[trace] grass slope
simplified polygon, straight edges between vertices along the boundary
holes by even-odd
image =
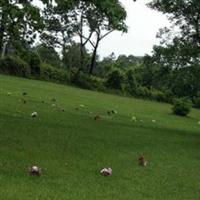
[[[197,123],[200,119],[200,112],[194,109],[188,118],[179,117],[171,115],[171,105],[98,93],[50,83],[3,76],[0,76],[0,199],[7,200],[115,200],[198,200],[200,196],[200,164],[200,127]],[[34,164],[41,166],[44,174],[40,177],[30,177],[27,172],[28,167]],[[137,158],[143,152],[149,162],[148,168],[138,167]],[[104,177],[99,174],[99,170],[107,166],[113,167],[113,175],[109,177]],[[109,117],[105,112],[110,109],[118,110],[117,116]],[[27,92],[27,104],[23,104],[20,100],[24,91]],[[38,111],[38,118],[33,119],[29,115],[34,111]],[[142,119],[144,123],[131,121],[132,116]],[[54,97],[57,101],[56,107],[52,107],[50,100]],[[96,114],[100,114],[103,118],[97,122],[93,118]],[[81,104],[87,105],[79,110],[74,110]],[[66,111],[62,113],[58,107],[63,107]],[[152,119],[156,119],[156,123],[152,123]],[[6,95],[9,91],[12,95]],[[40,102],[44,100],[44,105]]]

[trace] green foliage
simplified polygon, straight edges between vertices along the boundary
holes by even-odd
[[[52,35],[56,35],[55,32],[62,32],[62,41],[55,40],[55,43],[60,45],[64,53],[67,42],[69,42],[72,36],[77,36],[80,40],[80,66],[79,71],[83,71],[84,63],[84,49],[88,43],[91,45],[92,54],[90,64],[89,74],[93,74],[93,72],[96,66],[97,49],[98,49],[100,41],[104,38],[109,34],[116,30],[116,31],[127,32],[127,27],[125,21],[127,15],[126,11],[119,1],[120,0],[113,0],[101,1],[97,0],[89,1],[83,0],[79,1],[63,2],[59,0],[56,0],[56,4],[52,4],[53,10],[53,21],[55,22],[50,24],[56,24],[50,32]],[[59,15],[61,20],[54,21],[57,19],[56,15]]]
[[[41,15],[40,14],[40,9],[32,5],[32,0],[20,1],[9,1],[1,0],[0,3],[0,15],[1,13],[0,22],[0,53],[4,52],[3,51],[4,45],[7,41],[8,42],[12,44],[16,41],[22,41],[20,42],[26,41],[29,43],[33,43],[36,38],[36,31],[41,31],[44,27],[44,23]]]
[[[128,93],[134,96],[137,96],[138,84],[134,75],[134,71],[132,70],[128,70],[125,75],[125,83],[126,81],[125,89]]]
[[[200,97],[198,96],[199,97],[194,97],[193,100],[193,104],[195,108],[200,108]]]
[[[56,68],[48,64],[44,63],[43,62],[40,66],[41,68],[41,74],[40,78],[43,80],[53,81],[61,83],[68,83],[70,82],[69,75],[66,71],[62,69]]]
[[[187,116],[189,114],[191,107],[191,103],[192,102],[188,101],[189,100],[185,98],[182,98],[178,99],[174,99],[174,101],[172,109],[174,114],[182,116]]]
[[[180,69],[173,70],[173,81],[171,84],[171,89],[174,94],[179,97],[183,97],[188,96],[192,99],[193,97],[197,96],[197,95],[200,90],[200,70],[199,66],[190,66],[192,67],[187,67]]]
[[[143,57],[138,57],[131,55],[128,56],[124,55],[119,55],[115,62],[114,66],[117,68],[121,69],[122,70],[128,70],[130,68],[135,68],[141,65],[142,65],[143,61]]]
[[[78,71],[78,70],[81,66],[80,65],[81,61],[80,54],[80,44],[78,43],[72,43],[72,44],[65,47],[65,52],[64,50],[62,61],[64,65],[65,69],[67,69],[69,71],[73,71],[74,73]],[[82,51],[83,55],[83,72],[88,72],[87,66],[89,65],[90,59],[90,55],[85,47]]]
[[[172,103],[173,97],[173,96],[169,91],[165,91],[165,92],[159,90],[153,89],[152,88],[151,93],[152,99],[157,101],[159,102],[163,102]]]
[[[199,49],[200,41],[200,33],[199,29],[200,19],[199,15],[200,5],[200,1],[194,0],[189,1],[171,0],[168,1],[164,0],[152,0],[149,6],[154,9],[168,15],[172,26],[169,26],[172,28],[164,28],[159,32],[158,36],[163,39],[161,43],[165,45],[155,46],[154,51],[152,56],[147,56],[145,60],[149,62],[144,64],[149,68],[144,69],[144,73],[149,81],[145,83],[145,86],[149,85],[157,89],[168,88],[175,96],[180,97],[190,97],[191,101],[196,96],[200,90],[200,72],[199,68],[200,64],[200,47]],[[174,34],[174,29],[176,29],[178,33]],[[142,80],[145,80],[144,75]]]
[[[29,77],[30,75],[30,66],[24,61],[20,58],[16,56],[8,56],[1,59],[0,60],[0,72],[3,73],[11,75],[26,77]]]
[[[73,78],[72,83],[84,89],[94,90],[99,91],[106,91],[104,84],[104,80],[102,79],[91,75],[89,76],[86,74],[80,73],[77,77],[77,75]]]
[[[185,1],[181,0],[168,0],[170,1],[162,0],[152,0],[149,6],[154,9],[168,15],[172,26],[169,26],[172,28],[164,28],[160,31],[159,35],[163,40],[164,46],[157,47],[157,49],[160,53],[158,56],[159,61],[166,65],[171,65],[171,67],[186,67],[200,64],[199,55],[200,57],[200,47],[199,49],[200,41],[200,33],[199,29],[200,19],[199,15],[200,5],[200,1],[196,0]],[[178,33],[174,34],[174,30],[176,28],[177,32]]]
[[[54,48],[50,47],[45,44],[43,44],[36,46],[34,49],[35,53],[36,51],[42,63],[47,63],[57,68],[59,68],[64,64],[61,61],[61,60],[58,54],[55,50]]]
[[[198,93],[200,92],[200,33],[199,29],[200,19],[199,15],[200,3],[196,0],[187,1],[171,0],[152,0],[149,6],[154,9],[170,15],[170,21],[172,25],[177,27],[178,34],[170,36],[171,29],[164,29],[160,32],[159,36],[163,38],[164,46],[160,45],[154,47],[152,56],[138,57],[131,55],[121,55],[116,58],[113,53],[102,61],[98,60],[98,50],[99,42],[111,32],[116,30],[126,32],[127,28],[125,23],[126,15],[126,11],[119,0],[108,0],[104,1],[94,0],[90,1],[84,0],[79,1],[71,0],[66,1],[58,0],[53,1],[45,0],[39,0],[46,5],[43,11],[33,5],[33,0],[21,1],[8,1],[2,0],[0,3],[0,54],[4,55],[16,55],[11,58],[7,57],[1,61],[1,72],[4,73],[22,76],[29,76],[30,72],[32,77],[61,82],[67,82],[72,78],[72,82],[80,87],[94,90],[109,91],[113,91],[139,97],[158,101],[171,102],[174,97],[188,97],[193,100],[195,107],[199,107]],[[44,43],[34,48],[31,44],[36,41],[36,33],[40,34],[40,38]],[[56,47],[62,50],[62,60],[56,51]],[[72,42],[75,36],[80,38],[80,43]],[[86,47],[91,44],[90,54]],[[87,74],[94,74],[98,77],[91,76],[87,76]],[[45,32],[41,32],[45,26]],[[8,67],[6,63],[11,63]],[[15,58],[16,62],[12,62]]]
[[[152,2],[148,5],[152,8],[161,12],[165,14],[168,14],[170,19],[172,23],[178,27],[180,32],[177,37],[183,41],[189,41],[196,45],[195,42],[199,43],[200,42],[199,23],[200,21],[199,16],[200,2],[197,0],[184,1],[180,0],[167,0],[169,1],[163,0],[152,0]],[[165,30],[168,32],[171,30]]]
[[[29,57],[28,62],[31,68],[31,74],[36,77],[39,77],[40,75],[40,65],[41,61],[39,56],[36,52],[32,51],[30,52],[29,53]]]
[[[118,69],[115,69],[109,73],[107,77],[106,83],[106,87],[112,89],[119,89],[121,90],[123,86],[122,85],[124,81],[124,76],[123,72]]]
[[[109,56],[105,57],[104,57],[102,61],[97,62],[96,71],[95,69],[95,74],[100,77],[105,77],[109,71],[111,71],[115,62],[115,54],[113,53],[112,52]]]
[[[169,89],[166,89],[166,88],[162,91],[164,92],[166,101],[165,102],[169,103],[173,103],[173,100],[175,96],[173,92]]]
[[[21,58],[28,63],[31,69],[31,74],[33,77],[37,77],[37,79],[40,75],[40,65],[41,61],[39,56],[36,50],[32,48],[26,43],[23,44],[19,43],[17,44],[17,48],[15,52],[13,53],[15,54]]]
[[[171,103],[173,98],[173,95],[168,91],[165,92],[151,88],[150,89],[146,87],[142,86],[138,84],[136,86],[130,87],[130,85],[126,86],[125,88],[126,92],[132,96],[141,98],[146,99],[152,100],[160,102],[164,102]]]

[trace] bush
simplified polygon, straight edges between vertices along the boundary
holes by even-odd
[[[155,100],[159,102],[173,103],[173,93],[171,93],[171,92],[167,90],[163,90],[163,91],[155,89],[151,89],[152,100]]]
[[[17,56],[7,56],[7,57],[0,59],[0,72],[4,73],[5,74],[13,75],[17,76],[28,77],[30,76],[30,66],[23,60]]]
[[[166,95],[161,91],[157,90],[153,89],[155,90],[152,90],[151,94],[152,98],[152,100],[155,100],[159,102],[166,102],[167,100],[166,99]]]
[[[21,46],[17,52],[16,52],[18,56],[28,63],[28,64],[30,67],[31,71],[31,75],[34,77],[35,77],[39,78],[40,74],[40,65],[41,61],[39,56],[37,52],[29,49],[26,45],[23,49]]]
[[[174,114],[181,116],[187,116],[189,114],[191,107],[191,103],[188,99],[184,98],[180,98],[182,99],[175,99],[173,105],[172,109]]]
[[[50,80],[61,83],[67,83],[71,82],[69,80],[69,74],[65,70],[52,67],[51,65],[44,63],[43,62],[40,66],[41,70],[41,74],[40,78],[43,80]]]
[[[151,99],[152,95],[150,90],[147,88],[140,85],[139,85],[136,92],[136,96],[144,98]]]
[[[200,97],[197,97],[193,98],[193,104],[195,108],[200,108]]]
[[[166,89],[164,90],[165,98],[165,102],[169,103],[173,103],[174,94],[173,93],[171,90]]]
[[[85,74],[81,73],[77,76],[77,75],[73,77],[72,82],[74,84],[84,89],[94,90],[99,91],[104,91],[106,90],[104,84],[104,80],[100,78],[93,76],[89,76]]]
[[[127,91],[130,95],[137,96],[138,86],[140,84],[138,84],[134,75],[134,71],[132,70],[128,70],[125,75],[126,75],[125,79],[126,77],[125,91]]]
[[[123,86],[124,76],[122,72],[120,70],[116,69],[114,70],[110,73],[108,75],[106,82],[106,87],[113,89],[119,89],[121,90]]]
[[[39,77],[41,72],[40,66],[41,60],[40,62],[40,58],[38,54],[34,52],[29,52],[29,57],[28,62],[31,68],[31,75],[33,75],[35,77]]]
[[[143,98],[145,99],[154,100],[159,102],[163,102],[172,103],[173,94],[169,93],[171,92],[165,91],[165,92],[152,88],[150,89],[146,87],[142,86],[138,84],[137,85],[136,87],[130,87],[128,84],[128,87],[126,87],[127,92],[131,95],[137,97]]]

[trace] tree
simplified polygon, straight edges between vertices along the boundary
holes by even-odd
[[[105,1],[93,0],[88,1],[86,0],[73,1],[73,0],[67,2],[59,0],[55,0],[56,3],[51,10],[53,10],[53,16],[52,20],[59,22],[57,27],[55,29],[57,34],[62,32],[62,38],[70,38],[78,36],[80,40],[80,67],[78,70],[79,73],[83,69],[84,61],[84,48],[86,48],[86,45],[90,44],[92,48],[92,55],[89,69],[89,73],[92,74],[96,64],[97,51],[100,41],[113,31],[117,30],[125,32],[127,28],[125,24],[126,14],[125,9],[121,5],[118,0],[109,0]]]
[[[100,9],[96,9],[94,6],[94,9],[89,12],[88,21],[89,27],[91,31],[90,32],[90,33],[94,32],[93,39],[89,38],[89,41],[93,48],[92,56],[91,61],[89,72],[89,74],[92,74],[94,69],[96,65],[96,60],[97,50],[99,46],[99,44],[104,38],[115,30],[125,32],[127,31],[127,28],[125,24],[126,15],[126,11],[125,10],[118,1],[112,0],[108,1],[97,1],[99,3],[98,5]],[[107,12],[102,12],[102,10],[104,10]]]
[[[46,45],[47,44],[41,44],[37,46],[34,48],[34,52],[35,50],[39,56],[42,63],[47,63],[54,67],[59,68],[62,66],[62,62],[58,54],[55,50],[55,49],[51,47]]]
[[[109,73],[107,77],[106,84],[107,87],[113,89],[120,89],[121,91],[122,87],[122,84],[124,80],[124,75],[119,69],[115,69]]]
[[[127,70],[129,68],[134,68],[139,66],[142,65],[143,61],[143,58],[142,57],[138,57],[131,55],[128,56],[124,55],[119,55],[115,63],[115,67],[119,68],[123,70]]]
[[[67,46],[66,45],[65,51],[63,55],[62,61],[63,61],[65,67],[69,72],[76,73],[77,69],[80,69],[80,53],[79,55],[80,49],[80,44],[78,43],[73,42],[73,43]],[[83,51],[83,58],[84,56],[83,64],[84,66],[88,66],[89,65],[90,55],[87,51],[88,50],[84,48]],[[83,68],[84,73],[85,72],[87,72],[87,67]]]
[[[46,7],[43,12],[43,15],[45,19],[45,28],[41,35],[40,36],[41,41],[42,39],[42,43],[45,43],[47,47],[53,48],[57,48],[61,49],[61,53],[64,54],[65,50],[66,47],[70,44],[72,36],[74,35],[72,28],[72,21],[69,17],[69,13],[73,10],[78,1],[72,0],[62,1],[64,0],[57,0],[53,1],[49,1],[51,2]]]
[[[147,87],[152,87],[157,89],[162,90],[170,89],[176,96],[181,97],[190,96],[188,97],[192,98],[197,95],[199,90],[199,78],[198,78],[200,62],[200,2],[196,0],[191,0],[187,1],[183,0],[153,0],[149,5],[150,7],[163,13],[168,15],[171,23],[171,27],[161,29],[158,35],[162,40],[160,45],[154,47],[152,56],[145,56],[143,69],[142,76],[142,84]]]
[[[65,56],[65,61],[66,59],[66,52],[70,46],[75,47],[73,42],[72,39],[75,35],[79,34],[79,30],[83,35],[83,27],[85,24],[84,18],[88,9],[87,6],[89,7],[90,1],[88,3],[84,1],[73,1],[75,0],[67,1],[55,0],[56,4],[52,3],[45,11],[46,27],[46,31],[41,35],[41,39],[46,42],[48,46],[55,47],[53,48],[58,47],[62,49],[62,55]],[[79,72],[82,68],[83,70],[84,61],[84,57],[85,45],[87,44],[88,40],[87,41],[83,41],[83,36],[80,41],[79,50],[80,54],[80,59],[78,59],[80,63],[78,66],[78,70]]]
[[[134,75],[134,70],[130,69],[126,72],[126,91],[130,92],[129,93],[129,94],[134,95],[136,95],[137,94],[138,84]]]
[[[173,70],[173,80],[171,84],[171,89],[174,94],[178,97],[190,97],[191,99],[198,96],[200,89],[200,70],[199,66],[192,66],[190,67],[189,67],[178,69]]]
[[[187,1],[183,0],[154,0],[148,5],[152,8],[169,15],[169,19],[172,25],[170,28],[166,28],[162,29],[159,35],[161,37],[164,39],[163,42],[166,45],[162,52],[166,55],[163,57],[167,58],[167,61],[171,60],[173,64],[179,67],[183,67],[195,65],[200,63],[200,4],[200,0],[191,0]]]
[[[183,0],[167,0],[169,1],[163,0],[154,0],[148,5],[152,8],[164,13],[165,14],[169,14],[170,16],[169,18],[171,22],[174,25],[179,28],[179,33],[181,33],[178,37],[183,38],[186,40],[191,40],[196,43],[200,44],[200,1],[198,0],[187,0],[189,1]]]
[[[112,53],[108,56],[103,58],[104,59],[98,62],[97,63],[96,69],[95,71],[95,75],[99,76],[103,78],[104,77],[108,74],[109,71],[111,71],[114,65],[116,58],[114,53]]]
[[[22,1],[14,0],[10,1],[6,0],[1,0],[0,3],[0,52],[3,57],[6,49],[6,44],[10,43],[10,46],[15,46],[15,42],[23,42],[25,41],[29,43],[32,43],[36,37],[36,31],[40,31],[42,30],[44,26],[42,18],[40,14],[40,10],[32,4],[32,0]],[[47,3],[47,0],[43,0],[44,3]]]

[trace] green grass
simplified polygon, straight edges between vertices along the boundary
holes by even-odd
[[[4,76],[0,76],[0,199],[6,200],[134,200],[199,200],[200,194],[200,127],[197,123],[200,119],[200,111],[194,109],[187,118],[171,115],[171,105],[147,101],[121,97],[88,91],[51,83]],[[42,167],[43,173],[41,177],[30,177],[27,171],[28,167],[35,164]],[[112,167],[113,175],[109,177],[100,176],[99,170],[105,166]],[[137,159],[143,152],[149,163],[146,168],[138,166]],[[26,98],[28,104],[23,104],[20,100],[24,91],[28,93]],[[110,117],[106,114],[106,110],[117,110],[118,114]],[[33,119],[29,116],[34,111],[38,111],[38,118]],[[131,121],[132,116],[142,119],[144,123]],[[93,119],[96,114],[102,115],[102,119],[98,122]],[[52,97],[57,99],[56,107],[52,107]],[[83,103],[86,107],[79,110],[74,109]],[[65,112],[61,112],[59,107],[65,108]],[[157,123],[151,123],[154,118]],[[12,95],[7,95],[8,91]],[[41,103],[44,99],[45,103]]]

